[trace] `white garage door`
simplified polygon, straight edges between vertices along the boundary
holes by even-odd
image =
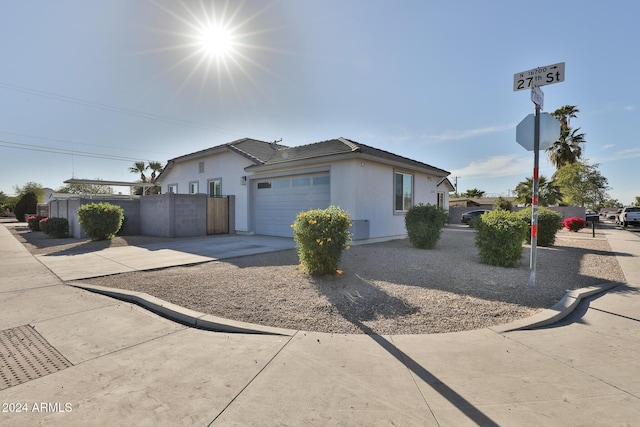
[[[323,174],[303,175],[260,180],[254,181],[254,221],[256,234],[277,236],[292,237],[294,232],[290,226],[294,221],[297,213],[311,209],[324,209],[330,205],[330,181],[328,172]]]

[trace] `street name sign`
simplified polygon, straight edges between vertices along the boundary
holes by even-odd
[[[513,90],[516,91],[528,89],[535,87],[563,82],[565,74],[565,63],[564,62],[536,68],[514,74]]]

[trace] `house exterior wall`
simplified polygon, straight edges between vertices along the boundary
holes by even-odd
[[[406,235],[404,219],[405,214],[394,212],[394,175],[395,171],[410,173],[414,176],[413,203],[437,204],[437,194],[438,190],[436,186],[440,179],[437,177],[368,160],[353,159],[336,162],[331,166],[331,202],[349,212],[352,220],[357,221],[368,220],[368,239],[402,237]],[[445,192],[445,206],[448,199]]]
[[[189,194],[189,182],[198,181],[199,193],[208,194],[208,181],[215,179],[222,179],[221,187],[222,195],[235,195],[235,229],[230,231],[246,232],[250,230],[249,220],[248,185],[243,184],[242,177],[248,175],[244,168],[254,163],[238,154],[228,151],[206,157],[175,163],[172,168],[162,180],[162,192],[167,194],[169,185],[178,185],[178,194]],[[200,172],[200,162],[204,163],[203,171]]]

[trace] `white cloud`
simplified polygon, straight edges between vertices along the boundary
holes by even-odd
[[[460,140],[502,132],[506,130],[515,130],[516,126],[515,124],[510,125],[487,127],[467,130],[457,131],[446,131],[440,134],[417,134],[413,135],[408,133],[397,135],[391,137],[392,141],[399,143],[403,143],[409,141],[427,141],[438,142],[456,140]]]
[[[515,155],[501,155],[473,161],[463,168],[451,172],[452,176],[477,177],[491,178],[512,176],[517,175],[521,176],[525,175],[527,176],[532,174],[533,164],[532,158]]]
[[[480,128],[468,130],[458,131],[446,131],[438,135],[434,135],[424,136],[424,138],[434,139],[439,140],[457,140],[470,138],[483,135],[498,133],[507,130],[511,130],[515,129],[516,125],[507,125],[503,126],[497,126]]]

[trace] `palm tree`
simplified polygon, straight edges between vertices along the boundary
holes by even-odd
[[[578,128],[573,130],[569,127],[561,127],[561,137],[545,150],[549,152],[549,159],[556,168],[556,170],[568,164],[572,164],[578,162],[582,156],[582,146],[585,142],[585,133],[577,133],[581,130]]]
[[[158,174],[162,172],[163,168],[163,167],[161,162],[153,161],[149,161],[148,164],[148,168],[152,170],[150,182],[154,183],[157,177]]]
[[[559,187],[554,180],[548,181],[547,178],[541,175],[538,182],[538,200],[540,206],[548,206],[556,204],[562,200],[562,194]],[[533,178],[527,178],[526,180],[521,182],[516,186],[515,191],[517,195],[515,201],[519,203],[523,203],[528,206],[532,204],[533,194]]]
[[[561,122],[561,127],[568,127],[569,125],[570,118],[576,118],[579,111],[578,106],[571,105],[567,105],[558,109],[550,114]]]
[[[485,195],[485,191],[477,189],[478,188],[468,189],[465,193],[462,194],[463,197],[474,198],[481,198]]]
[[[576,106],[570,105],[566,105],[554,111],[551,115],[560,121],[561,127],[560,138],[545,150],[549,153],[549,160],[553,163],[557,170],[568,164],[572,164],[580,160],[582,156],[582,145],[586,142],[584,133],[578,133],[581,128],[572,129],[569,124],[571,118],[576,118],[579,110]]]
[[[136,162],[134,163],[134,167],[130,167],[129,169],[131,173],[140,173],[140,178],[142,183],[146,183],[147,181],[146,175],[143,173],[150,167],[146,165],[144,161],[140,161],[142,162]]]
[[[150,178],[150,183],[155,183],[157,176],[162,172],[163,168],[162,163],[155,161],[149,161],[148,166],[152,171]],[[151,188],[150,188],[146,191],[149,193],[155,194],[159,194],[160,190],[160,187],[156,186]]]

